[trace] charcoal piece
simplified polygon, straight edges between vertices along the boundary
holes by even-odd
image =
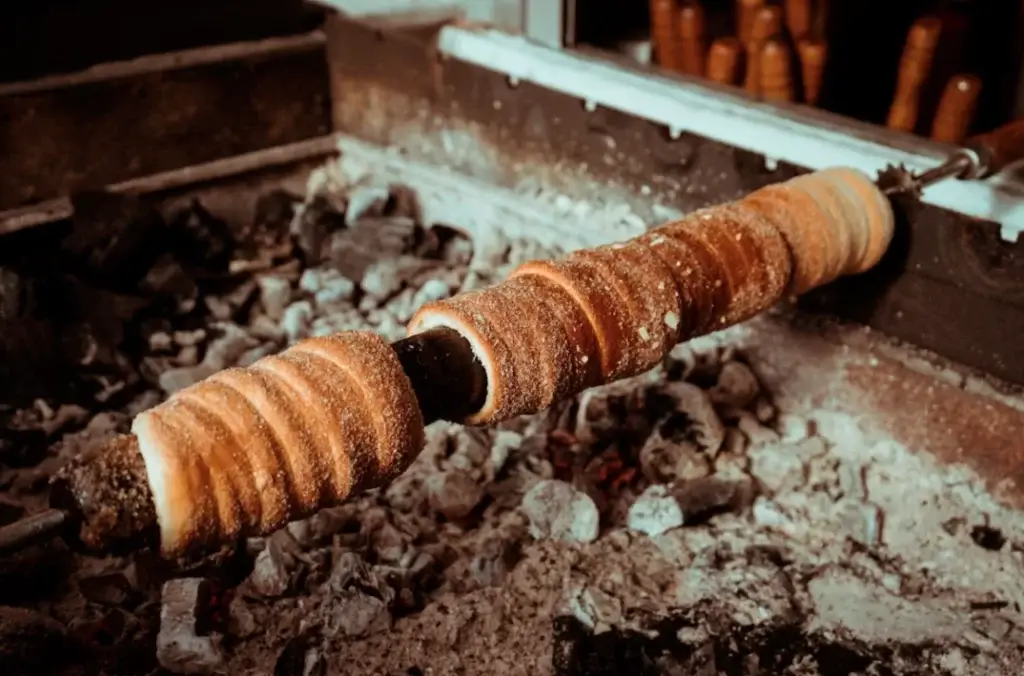
[[[292,567],[293,563],[292,558],[279,543],[271,539],[263,550],[256,557],[253,570],[247,581],[247,591],[256,597],[269,598],[274,598],[282,596],[289,592],[293,582]]]
[[[210,586],[205,580],[196,578],[170,580],[164,584],[162,591],[162,605],[160,617],[160,628],[156,643],[158,660],[161,666],[172,673],[181,674],[207,674],[216,672],[224,661],[220,637],[216,635],[204,635],[200,627],[207,622],[206,616],[210,611]]]
[[[47,434],[41,429],[20,430],[16,429],[5,429],[3,434],[0,438],[0,467],[21,468],[32,467],[36,465],[45,457],[48,446]],[[0,373],[0,378],[4,374]]]
[[[237,239],[240,257],[247,260],[255,260],[274,259],[292,254],[295,248],[291,226],[295,211],[301,200],[285,190],[274,190],[261,195],[256,202],[253,222],[240,232]]]
[[[363,220],[370,220],[380,218],[384,215],[390,196],[390,191],[386,185],[376,184],[367,184],[358,186],[349,193],[345,214],[345,221],[350,226],[354,225]]]
[[[428,483],[429,499],[431,507],[446,518],[453,521],[458,521],[466,518],[473,512],[484,496],[483,488],[469,473],[458,470],[454,470],[433,476]]]
[[[323,195],[316,195],[291,222],[291,233],[306,265],[317,265],[323,260],[325,243],[330,235],[346,227],[344,213],[339,213],[335,207],[335,201]]]
[[[159,212],[139,197],[102,191],[84,191],[71,196],[73,211],[71,233],[61,240],[61,251],[70,269],[78,276],[103,287],[120,290],[132,290],[147,272],[164,249],[167,233],[165,224]]]
[[[749,481],[736,481],[711,476],[675,484],[669,490],[681,509],[685,524],[690,525],[700,523],[719,513],[743,508],[753,500],[753,488]]]
[[[423,257],[439,259],[452,266],[468,266],[473,256],[473,243],[463,231],[443,224],[435,224],[425,231],[422,244],[420,246],[419,252]]]
[[[219,273],[226,271],[235,247],[235,238],[228,224],[207,211],[198,199],[193,199],[188,207],[175,214],[170,221],[170,247],[175,259],[181,262],[185,267],[208,274]]]
[[[170,311],[174,312],[189,305],[194,306],[195,301],[198,297],[198,288],[193,275],[186,271],[182,264],[171,255],[167,253],[156,261],[139,285],[141,291],[161,299],[174,301]]]
[[[0,672],[6,676],[17,676],[35,674],[54,673],[74,656],[73,643],[69,638],[64,626],[49,616],[23,608],[0,606]]]
[[[295,213],[296,206],[302,202],[299,197],[283,189],[274,189],[259,196],[255,205],[253,222],[255,226],[282,232],[286,232]]]
[[[321,664],[315,664],[312,672],[306,668],[313,660],[309,657],[319,655],[314,646],[316,635],[312,630],[306,630],[291,638],[279,654],[274,667],[273,676],[315,676],[322,673],[322,661],[315,660]]]
[[[111,573],[99,575],[83,577],[78,580],[78,589],[86,599],[98,604],[111,607],[129,608],[137,600],[137,596],[126,577],[121,573]]]
[[[40,397],[69,398],[75,390],[75,359],[67,355],[68,350],[75,352],[76,337],[73,332],[61,333],[60,328],[52,322],[22,316],[13,320],[0,321],[0,403],[19,407],[29,405],[33,399]]]
[[[13,523],[24,516],[26,510],[21,505],[8,501],[5,499],[0,499],[0,526],[7,525]]]
[[[28,285],[22,276],[13,269],[0,267],[0,321],[10,320],[22,314],[27,304]]]

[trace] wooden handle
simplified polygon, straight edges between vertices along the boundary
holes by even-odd
[[[782,11],[778,6],[766,6],[757,10],[751,27],[750,38],[751,43],[763,43],[769,39],[781,33],[783,28]]]
[[[819,98],[824,70],[827,57],[827,45],[823,40],[805,39],[798,42],[798,50],[801,68],[801,75],[805,102],[815,106]]]
[[[811,0],[785,0],[785,19],[786,25],[793,39],[798,41],[805,37],[811,32],[812,26],[812,4]]]
[[[765,6],[765,0],[737,0],[736,5],[736,31],[741,44],[746,45],[751,39],[752,30],[757,12]]]
[[[782,19],[781,10],[774,6],[765,6],[758,10],[754,18],[749,41],[745,46],[747,56],[744,88],[752,95],[759,96],[761,84],[761,64],[762,50],[766,41],[781,32],[782,26]]]
[[[650,0],[650,12],[651,36],[655,63],[666,69],[674,70],[678,68],[677,58],[678,48],[678,39],[675,0]]]
[[[705,71],[705,56],[704,47],[705,21],[703,7],[697,2],[688,2],[681,7],[679,11],[678,29],[679,39],[679,51],[677,58],[680,71],[690,75],[703,76]]]
[[[933,139],[944,142],[958,144],[962,142],[972,121],[982,84],[978,77],[971,75],[956,75],[950,79],[945,88],[933,120],[931,135]]]
[[[984,165],[982,169],[982,177],[997,173],[1007,166],[1024,158],[1024,118],[1009,123],[993,131],[975,136],[966,141],[965,145],[978,149],[982,152]]]
[[[783,41],[776,39],[771,39],[764,44],[760,57],[761,82],[760,87],[762,98],[767,101],[782,102],[790,102],[794,100],[794,91],[791,73],[791,57],[789,48]]]
[[[941,31],[941,22],[932,16],[916,20],[911,27],[900,62],[895,94],[887,122],[889,128],[911,132],[917,124],[920,89],[927,78]]]
[[[708,53],[706,77],[713,82],[726,85],[735,85],[737,81],[740,60],[741,46],[738,39],[731,37],[725,37],[714,41]]]

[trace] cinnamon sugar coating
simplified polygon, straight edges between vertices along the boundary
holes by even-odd
[[[739,202],[759,209],[781,232],[792,254],[794,271],[788,293],[798,295],[828,283],[841,276],[861,273],[877,264],[891,243],[894,229],[894,216],[889,201],[865,173],[850,168],[832,168],[797,177],[784,183],[767,186],[752,193]]]
[[[427,304],[415,313],[408,326],[408,334],[413,335],[441,326],[455,329],[469,342],[488,376],[487,396],[481,409],[462,422],[469,424],[489,423],[544,409],[558,400],[602,382],[598,341],[591,328],[592,323],[577,301],[557,283],[542,276],[515,277],[497,286],[464,294],[442,301]]]
[[[351,492],[383,484],[405,469],[423,447],[423,423],[416,398],[392,348],[375,332],[355,331],[302,341],[278,356],[264,358],[246,369],[230,368],[178,393],[160,405],[138,415],[132,424],[146,468],[160,527],[162,553],[169,557],[247,536],[264,534],[347,498]]]
[[[571,296],[585,314],[595,336],[598,348],[597,356],[601,365],[601,381],[606,382],[629,375],[629,362],[632,348],[636,341],[631,329],[632,319],[626,300],[628,289],[625,282],[616,278],[603,261],[586,256],[581,256],[576,253],[560,261],[533,261],[525,263],[512,273],[513,277],[528,275],[543,277],[555,283]]]
[[[495,422],[548,407],[555,400],[594,385],[644,373],[658,364],[676,343],[744,321],[775,304],[786,292],[803,293],[845,274],[860,272],[868,261],[876,261],[891,238],[892,213],[887,200],[863,173],[839,168],[813,173],[756,191],[743,200],[691,213],[683,219],[662,225],[630,241],[571,253],[557,261],[531,261],[521,266],[501,285],[431,304],[414,316],[409,333],[416,333],[442,325],[456,330],[472,344],[488,375],[489,389],[486,404],[466,422],[475,423]],[[546,317],[556,306],[558,322]],[[600,362],[595,376],[593,361]]]

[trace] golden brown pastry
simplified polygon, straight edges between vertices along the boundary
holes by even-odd
[[[494,287],[430,304],[416,314],[408,327],[410,335],[443,326],[457,331],[469,342],[488,375],[486,404],[464,422],[472,424],[492,423],[539,410],[588,387],[644,373],[658,364],[676,343],[741,322],[770,307],[787,292],[802,293],[846,274],[855,274],[876,263],[892,238],[893,216],[888,202],[866,175],[846,168],[812,173],[762,189],[737,202],[701,210],[623,243],[577,251],[557,261],[530,261],[514,271],[508,281]]]
[[[578,301],[557,283],[542,276],[512,278],[497,286],[464,294],[442,301],[426,304],[415,313],[408,325],[408,334],[412,336],[441,326],[455,330],[466,339],[486,372],[488,383],[486,398],[481,409],[462,422],[476,424],[508,419],[524,413],[542,410],[560,399],[602,382],[600,349],[589,318]]]
[[[878,263],[892,239],[894,228],[894,216],[888,200],[865,173],[852,169],[834,168],[800,176],[785,183],[767,186],[747,196],[739,202],[754,206],[767,216],[783,235],[793,256],[793,273],[788,293],[797,295],[828,283],[841,276],[861,273]]]
[[[597,337],[601,358],[603,383],[643,372],[653,367],[676,342],[676,330],[671,326],[682,310],[672,273],[657,257],[645,255],[636,242],[632,242],[576,252],[561,261],[537,261],[527,263],[513,272],[513,277],[528,275],[542,276],[556,282],[576,299],[587,315]]]
[[[423,447],[423,422],[416,397],[392,348],[374,332],[352,331],[304,341],[277,356],[264,358],[248,368],[227,369],[173,395],[164,403],[137,416],[132,425],[144,461],[160,529],[162,554],[178,556],[191,548],[236,540],[240,536],[266,533],[345,499],[351,492],[385,483],[405,469]]]

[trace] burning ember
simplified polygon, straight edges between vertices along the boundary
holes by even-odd
[[[851,420],[827,410],[781,410],[758,376],[759,369],[721,337],[678,347],[660,368],[489,430],[435,422],[418,461],[390,485],[262,538],[251,539],[210,566],[176,574],[149,552],[101,559],[78,556],[56,541],[0,560],[0,673],[6,674],[276,674],[702,674],[1018,674],[1024,661],[1023,516],[999,507],[969,479],[936,467],[892,442],[872,440]],[[127,430],[131,416],[184,387],[229,366],[248,364],[305,337],[365,327],[397,340],[415,309],[427,302],[495,282],[526,259],[556,255],[528,238],[471,238],[453,227],[422,223],[415,193],[369,179],[321,182],[303,198],[278,189],[261,196],[248,223],[230,223],[202,200],[164,212],[127,197],[91,196],[77,205],[75,231],[59,240],[26,241],[0,270],[0,315],[4,328],[5,435],[0,445],[0,521],[11,522],[45,504],[48,476],[84,449]]]

